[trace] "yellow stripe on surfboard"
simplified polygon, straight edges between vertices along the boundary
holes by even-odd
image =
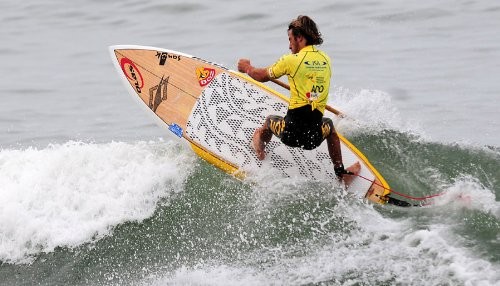
[[[245,178],[246,174],[244,171],[240,170],[235,166],[215,155],[203,148],[197,145],[190,141],[190,145],[193,150],[198,156],[227,173],[232,175],[241,180]]]

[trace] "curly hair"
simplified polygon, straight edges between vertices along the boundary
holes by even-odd
[[[317,27],[316,23],[312,19],[307,16],[300,15],[290,23],[287,30],[291,30],[293,35],[296,37],[298,36],[302,36],[306,39],[307,45],[321,45],[323,42],[322,36]]]

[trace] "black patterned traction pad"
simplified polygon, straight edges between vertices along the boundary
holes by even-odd
[[[327,149],[326,141],[319,147],[310,151],[286,146],[274,137],[266,147],[267,158],[263,161],[259,161],[251,147],[251,142],[254,130],[262,125],[267,115],[273,114],[285,116],[287,108],[287,103],[261,88],[228,73],[221,73],[204,89],[188,119],[186,135],[199,144],[225,160],[230,162],[247,172],[251,173],[257,171],[265,164],[270,163],[272,167],[280,171],[284,177],[302,177],[320,180],[336,180],[333,168]],[[351,150],[342,144],[343,163],[347,166],[357,160]],[[363,190],[363,196],[370,185],[360,180],[356,180],[351,187]],[[361,172],[371,179],[375,178],[371,171]]]

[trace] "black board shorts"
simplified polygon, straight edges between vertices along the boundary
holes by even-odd
[[[312,111],[310,105],[298,108],[289,110],[284,118],[280,116],[274,115],[268,116],[267,124],[274,135],[281,139],[284,144],[291,147],[298,147],[303,149],[310,150],[317,148],[331,133],[333,129],[333,124],[332,120],[328,118],[324,118],[321,112],[317,110]]]

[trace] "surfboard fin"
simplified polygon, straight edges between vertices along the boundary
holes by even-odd
[[[421,206],[419,205],[414,205],[405,201],[393,198],[394,197],[387,196],[388,200],[387,203],[390,204],[401,207],[410,207]]]

